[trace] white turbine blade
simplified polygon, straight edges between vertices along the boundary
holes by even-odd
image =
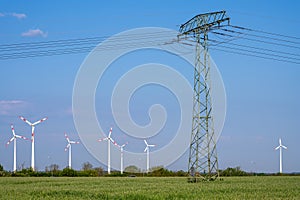
[[[17,135],[15,135],[15,137],[20,138],[25,140],[29,140],[29,139],[23,136]]]
[[[11,123],[11,129],[14,136],[16,135],[14,129],[13,125]]]
[[[119,146],[112,138],[108,138],[112,143],[113,144],[117,146]]]
[[[144,151],[145,153],[148,149],[148,146],[146,146],[146,149],[145,147]]]
[[[146,140],[144,140],[144,142],[148,147],[148,144]]]
[[[155,145],[147,145],[150,147],[155,147]]]
[[[108,138],[111,138],[112,131],[112,127],[111,126],[109,133]]]
[[[281,138],[279,138],[279,145],[281,146],[282,145],[281,140]]]
[[[13,136],[6,144],[7,147],[15,138],[15,136]]]
[[[31,126],[32,126],[32,123],[28,121],[28,120],[21,116],[19,116],[19,118]]]
[[[67,134],[65,133],[64,132],[65,137],[68,142],[69,144],[70,142],[70,140]]]
[[[105,138],[98,139],[98,142],[105,141],[109,139],[107,137]]]
[[[285,149],[287,149],[287,147],[283,145],[281,146]]]
[[[73,144],[79,144],[79,142],[75,141],[71,141],[68,143]]]
[[[47,117],[46,117],[42,119],[33,123],[32,125],[34,126],[48,119]]]
[[[123,148],[124,147],[129,143],[127,141],[126,143],[120,146],[121,147]]]
[[[274,149],[277,150],[282,146],[279,146]]]
[[[71,145],[69,142],[68,144],[65,148],[65,150],[66,152]]]

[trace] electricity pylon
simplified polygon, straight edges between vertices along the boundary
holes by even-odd
[[[188,165],[189,181],[192,182],[197,182],[201,180],[214,180],[219,176],[218,167],[218,161],[216,149],[216,140],[214,130],[213,115],[212,108],[213,110],[211,95],[210,62],[208,51],[209,43],[208,35],[210,30],[218,28],[223,22],[227,22],[229,25],[229,19],[226,15],[226,11],[219,11],[221,12],[216,12],[197,15],[182,25],[180,27],[180,32],[179,37],[192,36],[196,41],[196,52],[194,72],[194,82],[192,128],[190,144],[189,161]]]

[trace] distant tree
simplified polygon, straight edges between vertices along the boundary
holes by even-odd
[[[176,172],[176,176],[187,176],[187,172],[182,171],[184,170],[180,170]]]
[[[130,173],[139,173],[142,171],[136,166],[132,165],[127,167],[126,167],[124,171]]]
[[[0,171],[4,171],[4,169],[2,165],[0,163]]]
[[[162,167],[157,167],[155,168],[156,170],[151,171],[151,173],[147,175],[152,176],[159,176],[157,177],[166,176],[173,176],[176,174],[171,171],[169,171],[169,170]]]
[[[97,171],[97,176],[103,176],[104,175],[104,171],[102,167],[97,167],[99,168],[95,168],[96,173]]]
[[[242,169],[238,166],[239,167],[231,168],[230,167],[224,170],[220,171],[220,176],[244,176],[248,175],[247,172],[240,170]]]
[[[82,170],[85,171],[92,170],[93,169],[93,165],[91,163],[87,162],[86,162],[82,164]]]
[[[66,176],[71,177],[77,176],[77,172],[75,170],[68,167],[67,167],[63,169],[61,173],[62,176]]]
[[[59,165],[57,164],[51,164],[49,167],[49,171],[55,173],[59,171]]]
[[[164,168],[162,165],[161,166],[157,166],[151,167],[149,171],[151,172],[156,171],[157,171]]]

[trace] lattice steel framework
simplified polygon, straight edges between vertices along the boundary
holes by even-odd
[[[226,15],[226,11],[219,11],[221,12],[216,12],[197,15],[184,24],[180,26],[180,32],[179,37],[192,36],[196,41],[196,52],[194,72],[194,83],[193,106],[193,117],[188,167],[189,177],[189,181],[193,182],[197,182],[201,180],[214,180],[219,176],[218,167],[218,161],[216,149],[216,142],[214,128],[212,108],[210,73],[210,61],[208,51],[209,44],[208,35],[210,30],[220,27],[221,24],[225,22],[229,23],[229,19]]]

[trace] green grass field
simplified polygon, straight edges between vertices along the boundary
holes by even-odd
[[[92,178],[84,177],[80,178],[52,177],[46,178],[26,177],[6,177],[0,178],[0,198],[3,199],[140,199],[144,200],[149,199],[300,199],[300,177],[292,176],[272,176],[268,177],[234,177],[226,178],[222,181],[194,183],[188,183],[187,178],[171,177],[137,177],[133,178],[125,177],[108,177]]]

